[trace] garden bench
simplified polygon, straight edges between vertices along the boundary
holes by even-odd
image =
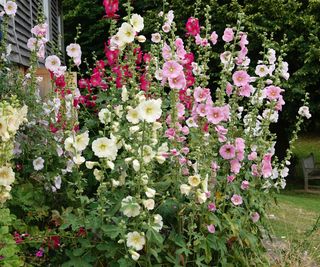
[[[305,190],[308,190],[309,186],[309,180],[320,180],[320,169],[315,161],[313,153],[311,153],[308,157],[304,158],[301,160],[304,177],[304,186]]]

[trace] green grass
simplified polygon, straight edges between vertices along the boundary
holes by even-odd
[[[294,144],[293,154],[298,158],[300,159],[307,156],[312,152],[314,154],[316,161],[320,162],[320,140],[319,136],[310,135],[306,135],[298,138],[298,139]]]
[[[273,235],[287,244],[287,250],[281,257],[286,258],[286,261],[297,261],[297,255],[303,255],[307,250],[308,256],[312,261],[320,264],[320,223],[319,221],[318,229],[308,236],[308,233],[315,225],[320,214],[320,194],[311,194],[288,191],[278,195],[278,205],[274,204],[268,212],[270,219],[270,223]]]

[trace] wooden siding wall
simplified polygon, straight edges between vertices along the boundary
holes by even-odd
[[[38,12],[38,0],[16,0],[18,8],[15,18],[11,20],[8,35],[8,40],[12,45],[12,49],[11,60],[22,65],[27,66],[29,62],[30,52],[27,47],[27,41],[32,35],[30,31],[33,26],[36,25],[36,20]],[[59,47],[59,34],[61,30],[58,25],[59,25],[58,21],[61,10],[59,4],[59,0],[48,0],[50,9],[48,21],[49,21],[50,33],[50,42],[52,42],[55,47]],[[52,53],[52,46],[49,42],[46,47],[46,54],[48,55]],[[39,63],[43,66],[43,61]]]

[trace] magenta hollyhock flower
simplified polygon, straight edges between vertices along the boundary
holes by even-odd
[[[245,180],[243,182],[242,180],[241,187],[242,190],[247,190],[248,189],[250,184],[249,181]]]
[[[271,154],[267,154],[265,155],[264,156],[262,162],[262,166],[261,171],[264,178],[267,178],[271,176],[272,174],[272,168],[271,159],[272,155]]]
[[[195,35],[200,34],[200,27],[199,20],[197,18],[191,17],[190,17],[187,22],[186,24],[186,28],[187,34],[194,36],[197,36]]]
[[[92,86],[96,87],[99,86],[102,80],[100,74],[100,72],[95,72],[95,73],[91,75],[90,81]]]
[[[173,89],[184,89],[186,86],[186,81],[185,76],[183,72],[181,72],[179,73],[181,74],[176,77],[172,78],[168,78],[170,88]]]
[[[280,97],[281,93],[281,92],[285,91],[279,87],[272,85],[267,87],[264,90],[264,92],[266,96],[269,100],[276,100]]]
[[[119,16],[115,13],[118,11],[119,7],[119,0],[104,0],[103,3],[105,10],[107,19],[108,18],[116,18]]]
[[[208,206],[208,210],[212,212],[216,211],[216,207],[215,203],[209,203]]]
[[[254,223],[256,223],[260,218],[260,216],[258,212],[254,212],[253,214],[252,212],[251,218]]]
[[[219,149],[219,153],[222,157],[223,158],[227,160],[233,159],[235,156],[235,152],[236,150],[234,146],[230,144],[226,144],[224,145]]]
[[[247,85],[250,81],[250,77],[247,73],[246,71],[242,70],[238,71],[235,71],[232,77],[233,81],[236,86],[243,86]]]
[[[227,178],[228,183],[232,183],[235,179],[236,178],[235,175],[228,175]]]
[[[177,62],[173,60],[171,60],[169,61],[164,63],[163,67],[163,71],[162,73],[164,77],[174,79],[172,78],[176,78],[181,75],[182,71],[183,71],[183,67]]]
[[[237,205],[241,205],[243,202],[243,200],[241,196],[236,194],[234,194],[231,198],[232,203],[237,206]]]
[[[217,42],[218,38],[217,32],[216,34],[215,30],[214,33],[213,31],[210,37],[210,40],[214,46]]]
[[[226,28],[224,31],[224,33],[222,37],[222,39],[226,42],[231,42],[234,38],[234,33],[232,28]]]
[[[41,246],[40,249],[36,252],[35,256],[38,257],[43,257],[44,251],[44,250]]]
[[[214,232],[215,234],[215,226],[212,224],[208,225],[207,226],[208,232],[213,234]]]

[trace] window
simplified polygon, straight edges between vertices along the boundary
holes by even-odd
[[[43,10],[46,21],[46,22],[48,25],[48,31],[46,37],[50,42],[51,38],[51,33],[50,16],[50,9],[49,0],[43,0]]]

